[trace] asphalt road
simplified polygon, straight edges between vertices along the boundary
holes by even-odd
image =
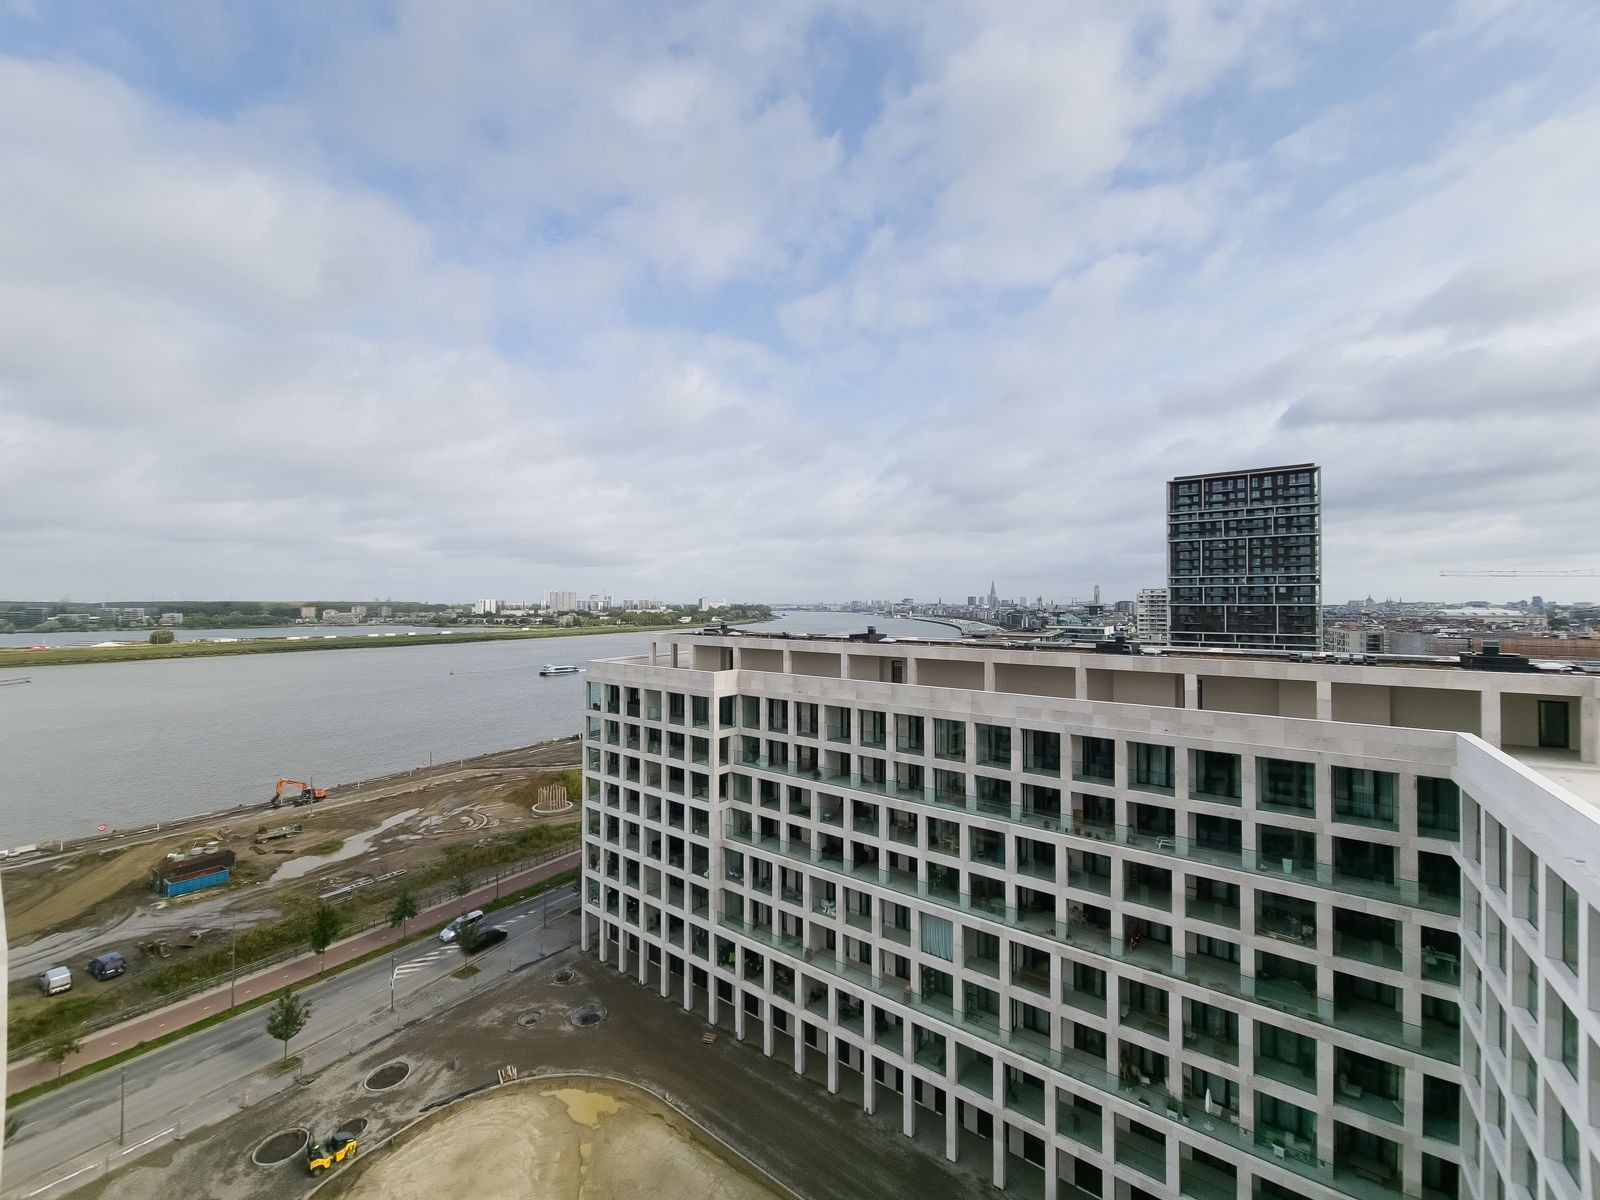
[[[41,1097],[15,1110],[24,1123],[18,1135],[5,1147],[0,1192],[7,1197],[27,1197],[56,1180],[109,1159],[120,1163],[119,1151],[152,1137],[158,1142],[216,1120],[293,1084],[295,1072],[276,1069],[284,1047],[265,1031],[266,1009],[255,1009]],[[567,886],[490,914],[490,924],[508,929],[508,940],[471,960],[480,972],[465,980],[452,977],[468,960],[460,949],[430,939],[354,968],[304,990],[314,1009],[306,1030],[290,1043],[289,1052],[303,1059],[306,1072],[371,1043],[398,1028],[429,1017],[488,982],[577,942],[576,887]],[[339,1114],[308,1114],[320,1122],[337,1121]]]

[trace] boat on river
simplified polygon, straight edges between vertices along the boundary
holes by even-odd
[[[547,664],[540,669],[539,674],[543,676],[556,676],[580,673],[581,668],[574,665],[555,665]]]

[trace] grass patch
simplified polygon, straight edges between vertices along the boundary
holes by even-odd
[[[303,852],[307,856],[320,857],[333,854],[342,848],[345,839],[330,839],[319,843]]]
[[[56,1078],[44,1081],[5,1098],[4,1106],[9,1112],[36,1098],[245,1013],[273,1002],[279,993],[270,992],[183,1027],[140,1042],[97,1061],[73,1069]],[[432,939],[436,933],[430,928],[409,933],[402,939],[375,948],[349,961],[317,974],[295,985],[296,989],[303,989],[378,958],[389,956],[406,947]],[[580,876],[578,870],[568,870],[539,883],[523,888],[483,905],[484,911],[493,911],[571,883]]]
[[[296,1069],[301,1066],[302,1060],[299,1056],[292,1056],[281,1060],[275,1064],[275,1069],[281,1073]]]
[[[462,980],[470,979],[480,973],[481,968],[473,964],[469,964],[452,973],[452,977]]]

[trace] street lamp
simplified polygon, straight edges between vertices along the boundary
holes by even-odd
[[[390,1000],[389,1009],[391,1015],[395,1010],[395,990],[397,967],[397,953],[391,955],[391,975],[389,983]]]
[[[122,1145],[125,1141],[125,1096],[126,1068],[122,1067],[119,1072],[119,1131],[118,1144]]]
[[[236,953],[237,947],[236,922],[230,925],[230,1010],[236,1006],[236,988],[237,968]]]

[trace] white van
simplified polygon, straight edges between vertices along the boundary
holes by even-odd
[[[473,910],[447,923],[438,936],[440,941],[446,943],[453,942],[462,928],[474,926],[481,922],[486,914],[481,910]]]
[[[70,969],[65,966],[54,966],[39,974],[37,981],[42,991],[47,995],[53,995],[70,990],[72,986],[72,975]]]

